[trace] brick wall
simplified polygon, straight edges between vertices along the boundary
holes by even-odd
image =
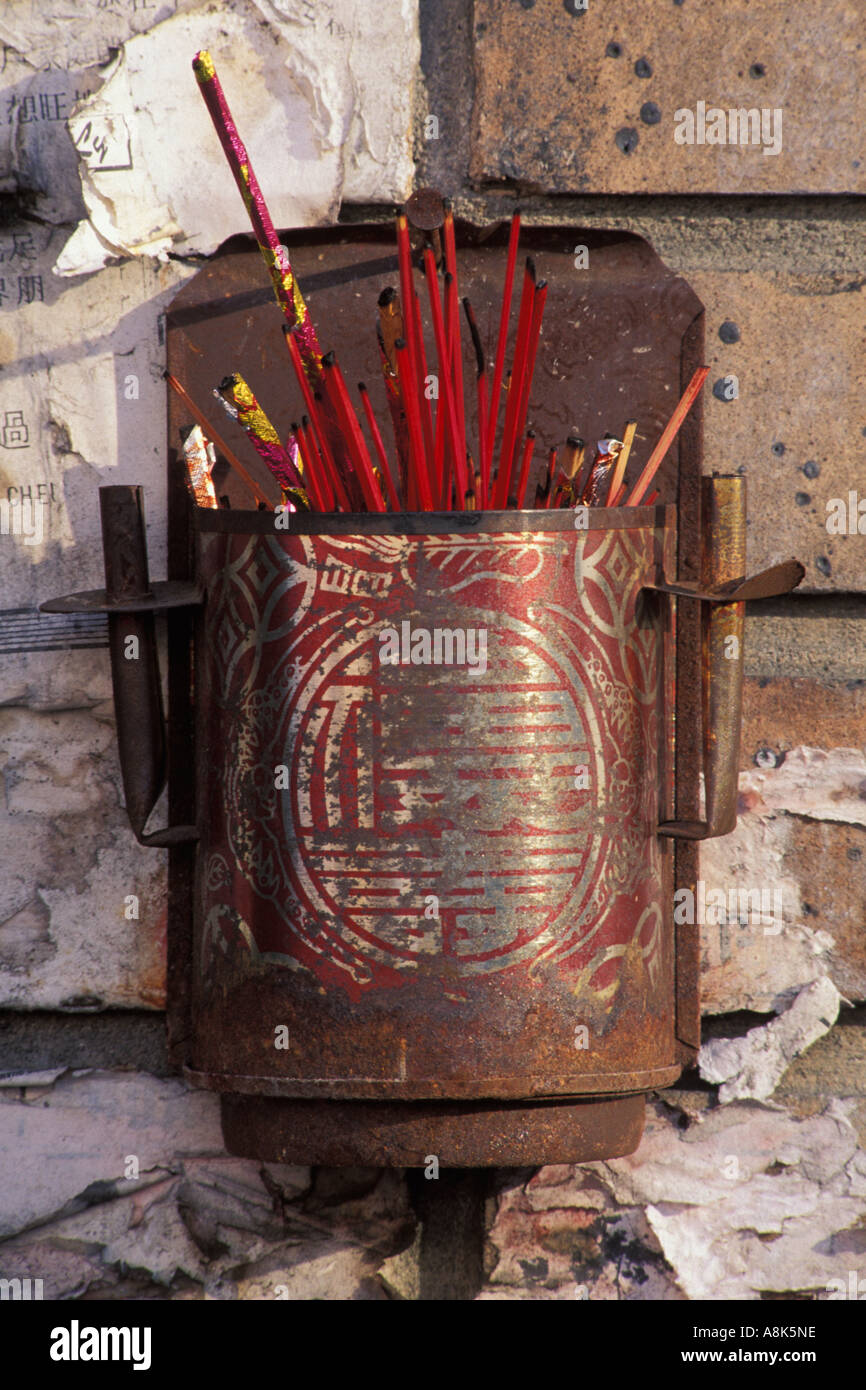
[[[215,1097],[188,1092],[167,1066],[163,1039],[165,891],[163,853],[136,848],[123,813],[104,629],[36,624],[34,609],[45,597],[102,583],[96,490],[101,481],[145,484],[152,573],[165,573],[163,312],[174,293],[243,219],[186,65],[212,21],[195,1],[101,9],[91,0],[76,31],[58,41],[49,21],[56,6],[11,7],[0,23],[0,213],[0,497],[43,499],[44,535],[2,534],[3,873],[0,942],[0,1155],[10,1178],[0,1194],[0,1274],[44,1279],[47,1297],[633,1299],[828,1297],[833,1281],[866,1276],[866,879],[866,714],[863,535],[827,532],[827,503],[858,489],[863,451],[863,77],[856,4],[838,0],[805,14],[780,1],[616,0],[426,0],[370,9],[361,2],[260,8],[253,0],[224,2],[212,45],[244,129],[279,226],[383,216],[416,185],[435,184],[475,223],[505,218],[519,201],[526,221],[636,231],[688,282],[706,306],[708,382],[704,412],[706,469],[744,469],[749,488],[749,568],[797,554],[807,574],[798,594],[750,607],[739,829],[701,853],[706,887],[778,890],[782,923],[717,922],[701,929],[705,1043],[700,1068],[651,1103],[646,1137],[635,1157],[576,1168],[443,1175],[437,1185],[400,1172],[295,1168],[228,1158],[222,1147]],[[767,147],[676,143],[698,106],[767,110]],[[287,181],[278,133],[291,129],[296,178]],[[259,110],[251,72],[278,98]],[[117,168],[101,168],[95,132]],[[143,104],[161,119],[136,121]]]

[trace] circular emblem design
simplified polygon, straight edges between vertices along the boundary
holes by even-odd
[[[237,736],[225,746],[222,774],[227,832],[237,868],[267,910],[249,921],[258,952],[271,961],[307,966],[324,979],[345,973],[359,986],[398,984],[404,972],[425,969],[449,979],[490,974],[592,948],[609,906],[611,882],[622,892],[621,848],[644,811],[633,771],[636,751],[644,764],[646,728],[611,661],[612,637],[595,632],[576,602],[561,605],[545,571],[556,536],[548,536],[514,554],[514,538],[485,537],[468,566],[425,556],[439,574],[420,583],[411,556],[364,552],[356,537],[340,558],[356,577],[354,595],[323,585],[321,557],[306,556],[317,576],[312,586],[295,567],[278,566],[283,604],[265,595],[270,625],[284,640],[257,644],[233,670],[245,670],[231,722]],[[387,589],[374,580],[387,560]]]

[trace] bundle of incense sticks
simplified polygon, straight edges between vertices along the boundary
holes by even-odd
[[[524,263],[510,371],[505,372],[519,249],[520,213],[512,216],[492,375],[470,300],[461,301],[475,356],[475,427],[472,431],[466,411],[455,229],[452,208],[446,203],[441,237],[426,246],[418,262],[413,256],[407,215],[399,214],[396,225],[399,283],[379,294],[375,324],[394,446],[390,457],[364,382],[357,384],[361,410],[357,411],[333,349],[324,355],[285,247],[280,242],[209,54],[202,50],[192,62],[199,87],[244,202],[280,308],[289,361],[303,399],[304,413],[283,441],[248,384],[237,372],[225,377],[213,391],[233,422],[242,429],[280,486],[284,507],[319,512],[451,511],[524,508],[537,437],[527,422],[548,289],[529,256]],[[562,449],[549,449],[544,474],[534,493],[534,508],[635,506],[651,504],[658,495],[649,489],[709,371],[697,369],[637,480],[628,488],[624,478],[638,422],[628,421],[621,439],[607,434],[590,457],[583,439],[570,435]],[[168,376],[198,424],[217,445],[261,506],[263,496],[244,468],[214,434],[179,382]],[[427,297],[432,343],[424,339],[419,285]],[[435,402],[429,398],[430,367],[439,385]]]

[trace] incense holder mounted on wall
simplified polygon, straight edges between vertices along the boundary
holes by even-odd
[[[742,694],[744,602],[792,589],[803,572],[795,561],[745,580],[745,479],[702,475],[700,409],[692,413],[659,476],[657,505],[600,509],[325,516],[251,511],[228,475],[216,481],[233,506],[214,511],[189,506],[177,445],[184,407],[172,398],[169,413],[169,582],[148,582],[140,489],[102,488],[107,590],[51,602],[46,609],[108,611],[121,762],[131,825],[142,843],[169,846],[169,1024],[173,1058],[192,1085],[221,1093],[225,1142],[232,1153],[279,1161],[329,1164],[510,1166],[607,1158],[632,1152],[640,1142],[646,1093],[675,1082],[699,1045],[698,927],[673,924],[674,890],[697,882],[696,841],[734,828]],[[551,286],[531,408],[536,434],[553,446],[576,426],[590,439],[637,417],[636,473],[703,354],[702,305],[638,237],[572,228],[525,229],[526,242]],[[289,390],[285,346],[256,249],[240,239],[211,261],[176,298],[167,317],[169,367],[209,415],[212,385],[240,365],[283,433],[298,412]],[[397,273],[388,227],[369,226],[285,237],[322,340],[338,345],[345,372],[376,381],[375,298]],[[504,260],[504,232],[459,225],[461,277],[482,327],[495,314]],[[154,630],[161,609],[169,624],[169,721],[164,731]],[[169,828],[146,830],[168,766]],[[264,487],[268,477],[242,438],[237,452]],[[125,637],[139,636],[140,661],[124,659]],[[587,246],[589,269],[577,269],[575,246]]]

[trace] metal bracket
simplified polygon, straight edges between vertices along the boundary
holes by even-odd
[[[167,847],[199,839],[196,825],[169,826],[147,834],[143,830],[166,781],[166,731],[154,621],[156,613],[202,604],[203,592],[195,583],[176,581],[149,582],[141,488],[136,486],[100,487],[100,499],[106,579],[105,589],[90,590],[51,599],[40,605],[40,611],[55,613],[104,613],[108,614],[109,643],[120,762],[128,819],[139,843],[151,847]]]
[[[795,558],[772,567],[746,579],[740,577],[745,564],[745,484],[742,476],[713,476],[702,479],[702,582],[659,580],[643,588],[683,598],[697,599],[702,605],[702,674],[703,760],[706,800],[706,820],[667,820],[656,826],[658,835],[684,840],[697,841],[728,834],[736,827],[743,674],[742,651],[745,602],[791,592],[802,580],[806,570]],[[736,640],[737,660],[730,659],[729,640]]]

